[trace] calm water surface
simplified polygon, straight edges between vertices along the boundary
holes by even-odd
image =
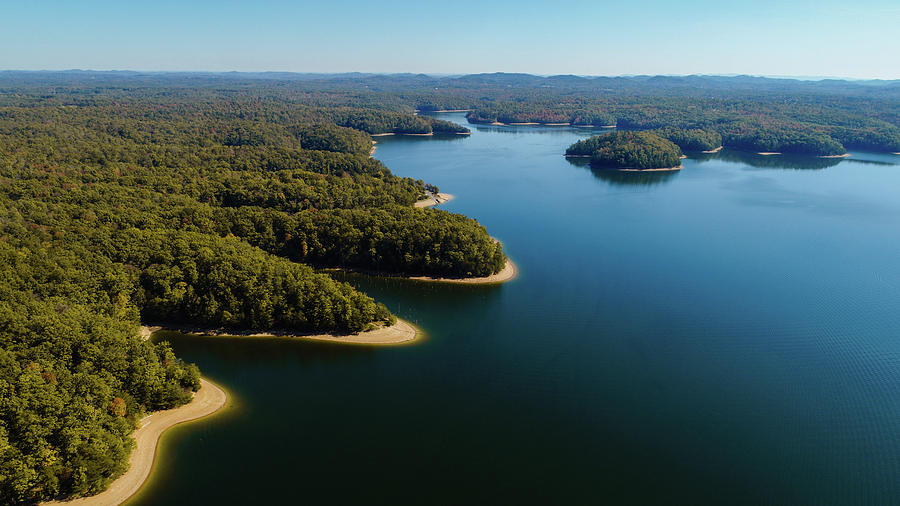
[[[599,173],[561,156],[568,145],[592,132],[571,128],[477,127],[470,138],[380,138],[376,155],[397,174],[422,178],[457,197],[443,208],[475,217],[502,241],[522,272],[517,281],[497,287],[448,286],[354,276],[347,279],[426,331],[429,338],[417,346],[380,348],[286,341],[168,336],[179,354],[229,389],[235,401],[224,415],[171,431],[151,483],[133,504],[236,504],[302,501],[309,504],[883,504],[900,503],[900,163],[900,156],[857,153],[845,160],[722,154],[688,158],[679,174]]]

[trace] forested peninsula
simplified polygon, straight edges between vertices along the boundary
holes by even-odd
[[[621,170],[680,170],[681,151],[677,145],[662,137],[650,132],[627,132],[613,132],[579,141],[570,146],[566,151],[566,156],[590,157],[591,165],[598,168]]]
[[[412,205],[437,187],[396,175],[370,155],[372,133],[465,133],[465,127],[405,112],[297,101],[272,91],[260,99],[259,91],[161,85],[116,87],[79,83],[48,85],[0,81],[0,240],[0,504],[25,503],[95,494],[124,472],[133,443],[130,434],[145,413],[186,404],[201,383],[198,367],[179,360],[168,346],[140,339],[137,328],[142,321],[178,323],[228,329],[275,329],[308,333],[353,333],[390,325],[397,320],[383,305],[315,267],[346,267],[408,275],[459,278],[491,276],[507,264],[502,248],[477,221],[441,210],[416,208]]]
[[[602,166],[640,169],[677,167],[680,151],[741,150],[824,156],[843,155],[847,149],[900,152],[900,81],[802,81],[748,77],[672,76],[601,77],[480,74],[467,76],[97,72],[84,71],[42,72],[4,71],[0,73],[0,504],[26,503],[96,494],[125,470],[136,421],[149,412],[185,404],[200,385],[199,369],[178,359],[168,346],[140,339],[137,328],[143,320],[238,331],[272,329],[302,333],[353,333],[390,325],[396,318],[382,304],[319,270],[338,268],[438,279],[490,278],[514,271],[498,242],[475,220],[438,209],[415,208],[415,203],[440,190],[426,182],[397,176],[372,156],[372,136],[392,134],[430,137],[466,135],[470,128],[427,115],[432,111],[466,110],[469,123],[533,123],[618,128],[616,135],[586,140],[569,149]],[[816,167],[835,162],[816,159]]]

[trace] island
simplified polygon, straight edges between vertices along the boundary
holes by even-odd
[[[681,170],[681,151],[676,144],[654,133],[648,132],[625,131],[609,133],[576,142],[567,149],[566,157],[589,157],[592,166],[596,168],[629,171],[662,171]]]

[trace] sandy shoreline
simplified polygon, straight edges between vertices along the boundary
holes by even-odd
[[[507,282],[515,279],[518,275],[518,268],[511,260],[507,259],[505,266],[500,272],[489,276],[474,278],[438,278],[426,276],[416,276],[406,278],[419,281],[449,283],[466,284],[497,284]]]
[[[779,152],[757,152],[758,155],[767,156],[777,155],[781,155],[783,153]]]
[[[154,327],[142,327],[142,334],[145,328],[158,330],[165,329],[195,335],[223,337],[268,337],[289,338],[357,344],[368,344],[391,345],[408,343],[415,340],[419,333],[413,325],[406,321],[398,318],[396,324],[354,334],[300,334],[295,331],[274,329],[266,330],[249,330],[245,331],[198,327],[188,325],[172,324],[166,324]]]
[[[43,504],[90,506],[101,506],[121,504],[138,492],[151,474],[160,437],[170,428],[176,425],[208,416],[224,407],[227,401],[227,394],[221,388],[205,379],[201,378],[201,388],[195,393],[191,402],[176,408],[154,412],[140,421],[140,427],[131,434],[137,443],[129,459],[129,469],[112,483],[106,490],[96,495],[67,501],[55,501]]]
[[[466,284],[498,284],[513,280],[517,277],[519,272],[517,267],[511,260],[507,259],[507,263],[501,271],[495,274],[489,276],[472,278],[446,278],[426,276],[410,276],[399,274],[362,269],[348,268],[330,268],[322,269],[325,271],[339,271],[363,274],[373,276],[404,279],[416,281],[443,283]]]
[[[852,155],[849,153],[844,153],[846,154],[836,155],[820,155],[819,158],[844,158],[849,157]]]
[[[717,153],[723,149],[723,146],[720,146],[716,148],[711,150],[705,150],[702,151],[700,152],[708,154]]]
[[[611,169],[614,170],[624,172],[645,172],[668,171],[676,171],[680,170],[684,167],[680,165],[676,167],[664,168],[638,169],[640,168],[625,168]]]
[[[437,195],[429,196],[431,197],[415,202],[414,207],[420,208],[424,208],[439,205],[447,202],[453,199],[455,197],[451,194],[443,193],[438,193]]]

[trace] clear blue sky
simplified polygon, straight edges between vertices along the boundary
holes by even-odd
[[[270,1],[241,2],[229,0],[96,1],[0,0],[0,69],[91,69],[336,72],[350,71],[387,72],[462,73],[503,71],[545,74],[569,73],[587,75],[651,74],[732,74],[900,78],[900,0],[797,1],[787,0],[556,1],[458,0],[444,2],[372,0]]]

